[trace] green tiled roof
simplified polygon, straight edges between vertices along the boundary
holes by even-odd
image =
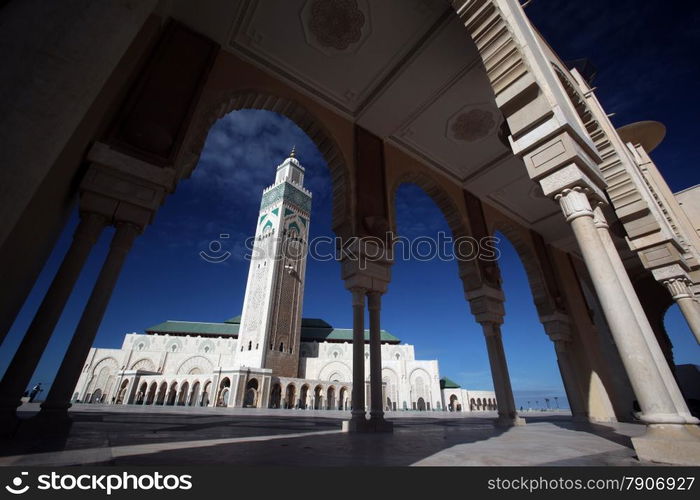
[[[238,337],[241,315],[229,319],[222,323],[198,322],[179,321],[169,320],[145,329],[146,333],[160,333],[194,335],[229,336]],[[352,329],[335,328],[324,320],[317,318],[303,318],[301,326],[301,341],[332,341],[339,342],[352,341]],[[385,330],[381,330],[381,342],[386,343],[398,344],[401,340]],[[369,343],[369,330],[365,330],[364,340]]]
[[[440,388],[443,389],[453,389],[460,388],[461,386],[447,377],[444,377],[440,379]]]
[[[181,321],[169,320],[150,327],[145,330],[148,333],[165,333],[199,335],[224,336],[233,336],[237,337],[239,329],[239,324],[225,323],[197,322]]]

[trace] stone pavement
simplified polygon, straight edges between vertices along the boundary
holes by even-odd
[[[3,441],[0,450],[0,465],[39,465],[56,466],[92,464],[139,465],[229,464],[244,465],[347,466],[355,465],[376,466],[563,465],[644,465],[637,460],[629,438],[644,433],[644,427],[636,424],[597,425],[573,423],[565,412],[526,412],[527,426],[502,429],[493,426],[494,412],[476,412],[472,414],[458,414],[446,412],[389,412],[386,417],[395,423],[394,434],[357,435],[340,432],[341,421],[349,417],[349,412],[257,409],[153,407],[146,412],[139,406],[75,405],[71,410],[73,424],[67,437],[36,435],[26,423],[20,426],[14,439]],[[21,416],[28,417],[38,410],[38,404],[21,406]]]

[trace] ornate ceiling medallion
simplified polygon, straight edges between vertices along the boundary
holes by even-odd
[[[308,43],[328,55],[355,51],[369,34],[369,17],[366,3],[362,0],[313,0],[308,0],[301,12],[302,22]]]

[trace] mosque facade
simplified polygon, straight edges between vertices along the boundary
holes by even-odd
[[[263,191],[242,314],[220,323],[169,320],[145,329],[145,333],[127,333],[120,349],[91,348],[73,395],[73,402],[142,405],[144,409],[155,406],[191,406],[350,410],[352,406],[353,330],[335,327],[321,318],[302,318],[307,243],[311,206],[311,193],[303,187],[304,169],[293,152],[277,169],[275,183]],[[480,411],[496,409],[495,393],[488,391],[467,391],[448,379],[441,379],[437,360],[416,360],[414,346],[403,343],[389,332],[381,330],[382,396],[385,411],[416,410]],[[370,374],[369,330],[365,330],[365,373]],[[369,375],[365,384],[365,401],[371,401]]]

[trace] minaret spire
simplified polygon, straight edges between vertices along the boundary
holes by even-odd
[[[294,144],[293,146],[289,156],[291,158],[295,158],[296,156],[296,147]]]

